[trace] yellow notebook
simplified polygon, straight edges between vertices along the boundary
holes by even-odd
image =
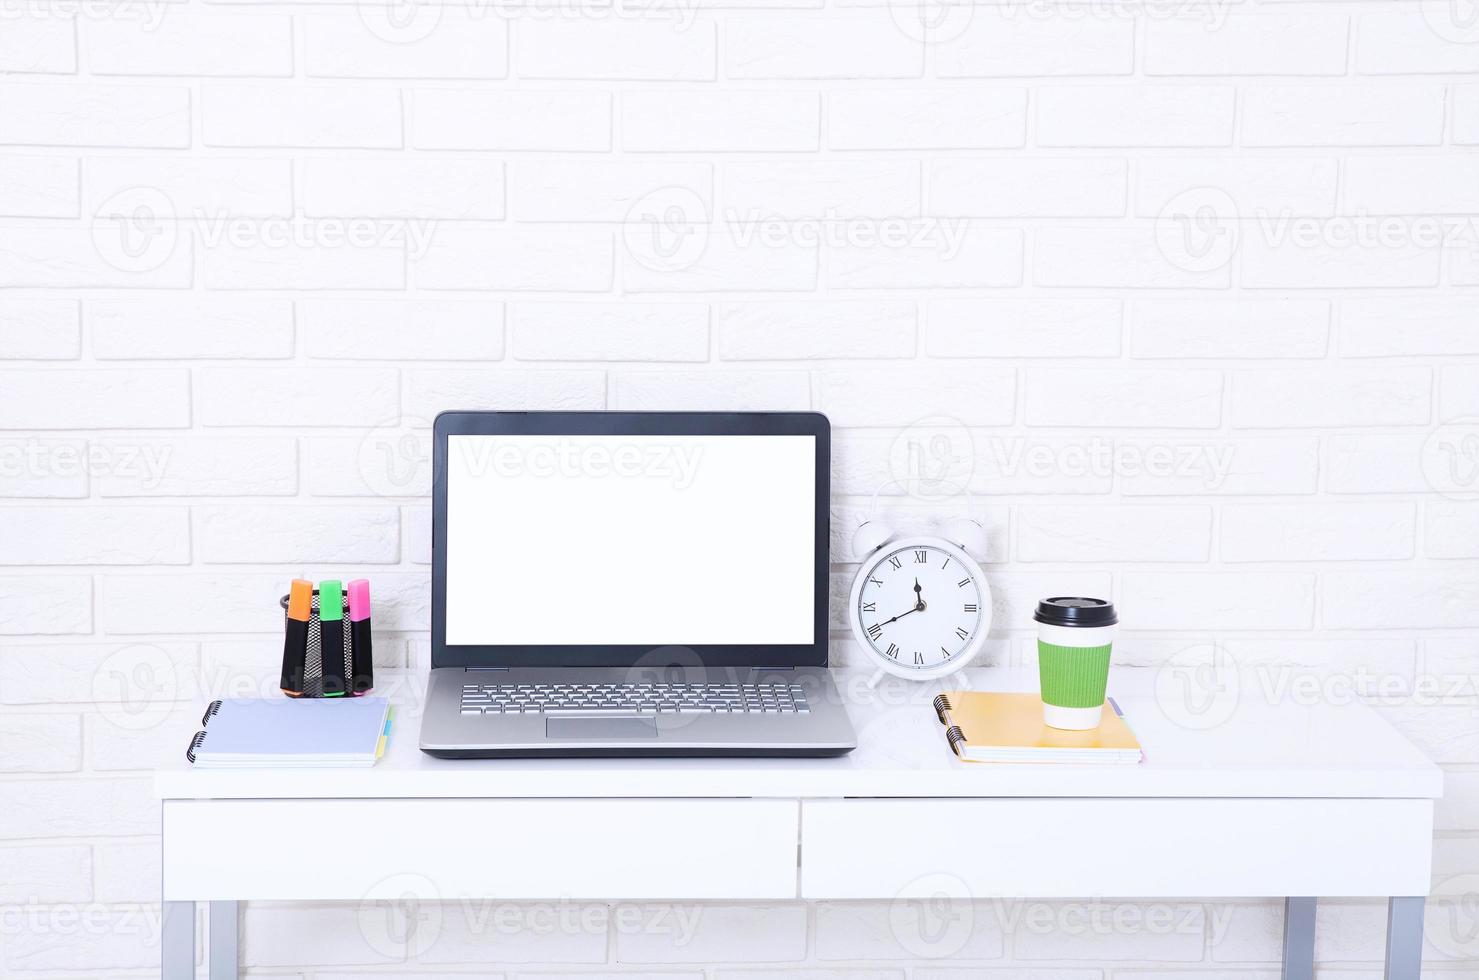
[[[1042,702],[1037,694],[952,691],[935,697],[934,706],[954,754],[967,761],[1087,764],[1134,764],[1143,760],[1142,748],[1113,700],[1109,699],[1099,728],[1087,731],[1072,731],[1050,728],[1043,723]]]

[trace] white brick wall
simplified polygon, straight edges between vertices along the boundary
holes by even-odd
[[[0,0],[0,903],[37,906],[42,924],[0,932],[0,977],[152,976],[158,827],[146,766],[240,670],[272,670],[277,593],[292,574],[374,577],[383,664],[425,666],[429,612],[428,420],[443,408],[822,409],[835,420],[834,592],[849,583],[848,530],[912,438],[943,432],[965,459],[989,537],[997,619],[989,659],[1031,663],[1027,610],[1047,591],[1105,592],[1123,605],[1122,670],[1151,669],[1186,648],[1215,641],[1240,660],[1391,681],[1386,715],[1447,770],[1451,797],[1438,809],[1437,878],[1479,872],[1479,639],[1479,36],[1461,4],[1259,0],[1238,4],[948,4],[935,9],[877,0],[729,0],[617,5],[150,2],[51,4]],[[938,926],[957,941],[946,960],[886,903],[643,907],[691,929],[626,928],[602,905],[592,926],[540,931],[535,908],[504,908],[529,926],[490,936],[449,907],[438,944],[413,965],[389,960],[365,942],[353,907],[252,905],[243,915],[249,975],[310,980],[471,976],[779,980],[1251,980],[1274,976],[1280,940],[1275,903],[965,905]],[[1332,902],[1320,912],[1322,977],[1371,976],[1382,950],[1379,906]],[[126,712],[150,677],[166,714],[131,726]],[[900,524],[926,528],[940,507],[899,499]],[[1435,976],[1477,969],[1430,947]],[[834,609],[834,655],[856,656]],[[1097,915],[1120,923],[1103,934],[1074,927]],[[67,915],[89,915],[102,927],[66,930]]]

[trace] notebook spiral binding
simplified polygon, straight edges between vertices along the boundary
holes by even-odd
[[[946,714],[952,710],[952,706],[946,695],[940,693],[933,701],[933,706],[941,723],[947,724]]]
[[[186,758],[193,765],[196,761],[196,751],[201,748],[207,735],[207,731],[199,731],[192,738],[186,752]],[[208,726],[211,718],[218,714],[222,707],[223,701],[218,699],[211,702],[203,714],[201,722],[202,726]]]
[[[952,750],[957,756],[961,756],[961,750],[960,746],[967,741],[960,727],[951,725],[946,730],[946,737]]]

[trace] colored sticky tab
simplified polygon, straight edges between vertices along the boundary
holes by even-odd
[[[377,743],[376,759],[382,758],[386,750],[391,732],[394,714],[394,709],[390,707],[387,711],[386,722],[382,733]]]
[[[343,598],[343,586],[339,580],[325,580],[319,584],[319,591],[320,621],[341,621],[344,615]]]
[[[359,579],[348,582],[348,600],[349,616],[352,621],[362,621],[370,618],[370,597],[368,579]]]
[[[287,615],[289,619],[308,622],[311,617],[312,594],[313,588],[312,582],[300,579],[295,579],[291,582]]]

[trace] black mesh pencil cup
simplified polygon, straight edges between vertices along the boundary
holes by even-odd
[[[284,695],[297,698],[317,698],[338,695],[362,695],[373,687],[373,670],[369,649],[356,649],[353,625],[348,614],[328,627],[342,629],[345,673],[343,689],[338,692],[327,690],[324,682],[323,643],[324,624],[321,619],[319,589],[312,591],[311,611],[301,652],[294,642],[294,624],[288,615],[290,597],[285,595],[280,598],[286,636],[281,685]]]

